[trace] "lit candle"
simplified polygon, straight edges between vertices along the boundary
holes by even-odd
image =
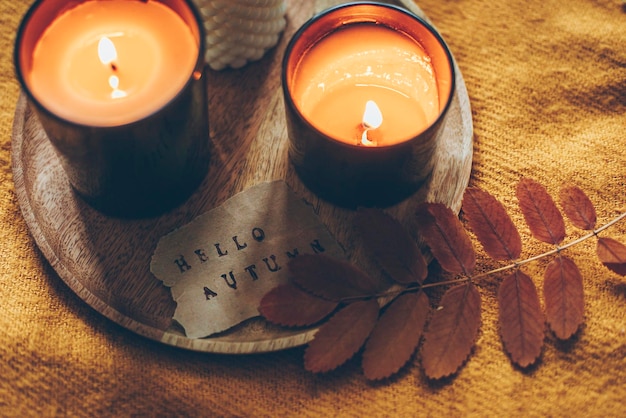
[[[77,192],[98,209],[114,214],[135,215],[157,213],[178,204],[195,189],[206,173],[208,166],[207,92],[204,71],[204,35],[199,14],[191,0],[170,0],[166,1],[88,0],[72,2],[48,0],[37,0],[23,19],[16,41],[15,65],[18,77],[40,122],[56,151],[71,184]]]
[[[442,39],[432,27],[406,10],[385,4],[367,3],[351,3],[327,10],[305,23],[289,42],[283,63],[283,88],[290,144],[289,154],[296,171],[307,186],[320,196],[342,206],[387,205],[395,203],[416,191],[432,170],[437,138],[454,93],[454,72],[451,55]]]
[[[81,124],[96,126],[117,126],[138,120],[161,108],[175,96],[187,82],[194,69],[198,54],[198,44],[188,26],[175,11],[156,1],[86,1],[60,15],[45,31],[33,51],[32,68],[25,74],[25,80],[34,95],[42,105],[60,117]]]
[[[411,38],[384,25],[366,24],[347,26],[320,40],[302,58],[294,75],[292,96],[305,117],[318,129],[333,138],[351,144],[360,144],[361,132],[355,132],[355,127],[361,123],[361,110],[368,101],[374,101],[385,119],[377,133],[380,140],[376,145],[381,146],[402,142],[417,135],[435,121],[439,113],[438,91],[430,58],[420,44]]]

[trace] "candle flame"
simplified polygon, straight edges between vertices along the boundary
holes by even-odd
[[[100,61],[105,65],[113,64],[112,63],[117,60],[117,52],[114,43],[108,37],[104,36],[99,40],[98,47],[98,54]]]
[[[363,126],[367,129],[376,129],[380,127],[383,121],[383,117],[381,112],[378,106],[372,99],[366,102],[365,109],[363,117]]]
[[[114,44],[111,39],[104,35],[99,41],[98,46],[98,56],[103,65],[110,65],[114,73],[117,69],[115,62],[117,59],[117,51]],[[126,92],[119,89],[120,81],[119,77],[116,75],[110,75],[108,79],[108,83],[112,90],[111,94],[111,98],[118,99],[128,96]]]
[[[376,146],[378,142],[370,140],[367,136],[368,131],[370,130],[379,128],[382,125],[383,119],[382,113],[376,103],[372,100],[368,100],[366,104],[362,122],[362,125],[364,129],[361,140],[361,144],[365,146]]]

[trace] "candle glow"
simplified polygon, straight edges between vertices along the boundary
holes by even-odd
[[[353,145],[366,146],[388,146],[408,140],[423,131],[437,119],[440,111],[439,93],[430,58],[421,45],[409,37],[390,28],[379,25],[363,23],[340,28],[313,45],[299,63],[293,79],[293,95],[298,107],[310,123],[333,139]],[[362,121],[361,109],[366,102],[369,109],[375,106],[385,117],[385,124],[367,127]],[[360,126],[356,133],[354,126]]]
[[[93,126],[119,126],[139,120],[157,111],[176,96],[193,74],[199,46],[190,29],[179,15],[163,3],[155,1],[112,1],[90,0],[79,4],[60,14],[46,29],[33,51],[31,63],[25,72],[25,79],[35,98],[56,115],[75,123]]]

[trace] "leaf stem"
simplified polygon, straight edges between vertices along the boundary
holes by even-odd
[[[471,280],[474,277],[470,277],[464,276],[466,277],[461,277],[444,281],[429,283],[421,286],[419,289],[423,289],[436,287],[445,285],[461,283]]]
[[[516,261],[508,265],[472,276],[466,276],[448,280],[425,284],[420,286],[405,287],[400,289],[396,288],[379,294],[366,296],[355,296],[342,299],[343,302],[373,297],[379,298],[395,296],[408,292],[447,285],[457,284],[473,280],[480,279],[493,274],[519,267],[526,264],[560,252],[597,235],[608,228],[626,218],[626,211],[606,224],[579,238],[541,254],[522,260]]]
[[[493,274],[515,268],[548,256],[556,254],[564,250],[580,243],[599,234],[601,232],[625,218],[626,218],[626,212],[623,213],[606,224],[579,238],[561,246],[556,246],[556,248],[538,255],[522,260],[513,263],[496,269],[481,273],[472,277],[472,279],[478,279]]]

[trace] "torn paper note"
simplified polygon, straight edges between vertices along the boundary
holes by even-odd
[[[287,262],[298,254],[322,253],[344,258],[344,252],[314,213],[312,207],[296,196],[282,180],[255,186],[233,197],[220,206],[198,217],[188,224],[160,239],[151,262],[151,272],[169,288],[177,305],[174,318],[184,329],[188,338],[199,338],[223,331],[249,318],[259,315],[257,308],[262,297],[272,288],[287,281]]]

